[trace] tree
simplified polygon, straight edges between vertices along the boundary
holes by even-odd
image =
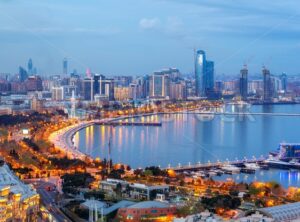
[[[103,200],[105,196],[104,192],[102,191],[92,191],[84,193],[84,198],[87,199],[91,199],[92,197],[96,199],[97,200]]]
[[[151,190],[149,196],[150,200],[154,200],[155,199],[157,195],[157,191],[155,190]]]
[[[146,177],[153,176],[153,174],[151,170],[145,170],[144,174]]]
[[[115,190],[115,192],[119,198],[120,197],[122,196],[122,187],[121,183],[117,183]]]

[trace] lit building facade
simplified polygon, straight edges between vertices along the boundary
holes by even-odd
[[[38,215],[40,208],[40,198],[36,191],[32,187],[21,182],[14,174],[9,168],[8,166],[1,161],[0,165],[0,221],[33,221],[33,222],[38,220]]]
[[[170,99],[173,100],[183,100],[187,98],[187,92],[186,85],[184,81],[180,82],[171,82],[170,87]]]
[[[130,99],[129,90],[130,90],[129,87],[124,87],[118,86],[120,87],[115,87],[114,90],[115,99],[118,101],[123,101],[128,100]]]

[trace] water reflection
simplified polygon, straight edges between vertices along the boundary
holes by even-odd
[[[166,120],[161,127],[143,126],[128,126],[116,127],[113,139],[112,156],[113,160],[131,164],[133,167],[155,165],[167,166],[169,163],[173,165],[193,163],[222,160],[232,160],[236,158],[241,159],[245,157],[250,158],[253,156],[267,155],[269,151],[275,150],[280,142],[284,140],[288,142],[300,142],[298,127],[300,124],[300,118],[294,117],[272,116],[255,116],[255,121],[250,121],[249,118],[239,117],[235,118],[229,117],[235,121],[223,121],[221,116],[216,116],[212,121],[199,121],[199,117],[192,115],[179,114],[162,116],[157,115],[140,118],[135,118],[134,121],[155,122]],[[74,138],[75,144],[80,150],[89,154],[95,157],[106,158],[108,154],[107,147],[109,136],[109,127],[96,125],[82,130],[76,134]],[[288,109],[296,110],[295,106],[286,105],[283,111],[283,106],[257,106],[252,108],[257,112],[292,112]],[[290,175],[290,179],[282,173],[277,175],[271,174],[270,175],[279,177],[283,177],[292,183],[298,183],[299,174],[296,176]],[[259,174],[255,176],[259,179],[266,176]],[[300,105],[297,106],[300,111]]]

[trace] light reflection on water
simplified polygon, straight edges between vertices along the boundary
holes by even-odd
[[[151,165],[159,165],[166,167],[170,163],[172,166],[180,164],[185,165],[189,162],[193,163],[223,160],[234,160],[236,157],[240,159],[245,157],[250,158],[254,156],[268,155],[268,152],[276,150],[280,142],[300,142],[299,135],[300,117],[274,116],[254,116],[252,120],[247,117],[228,117],[216,116],[210,121],[199,121],[199,117],[192,115],[181,114],[160,116],[156,115],[139,118],[135,118],[134,121],[155,122],[163,120],[162,127],[157,127],[149,126],[145,127],[137,126],[128,126],[116,127],[114,135],[112,139],[112,150],[111,155],[114,162],[121,162],[130,164],[133,167],[143,167]],[[108,141],[110,134],[110,127],[95,125],[82,130],[76,134],[74,138],[76,146],[82,151],[94,157],[107,158],[108,152]],[[299,184],[299,175],[292,172],[280,171],[270,171],[261,175],[259,171],[254,177],[262,180],[265,178],[277,180],[284,180],[288,184]],[[276,106],[255,106],[251,108],[253,112],[268,112],[300,113],[300,105],[278,105]],[[253,180],[253,175],[248,175],[247,178]],[[245,178],[242,174],[239,178]]]
[[[280,170],[274,169],[270,169],[272,170],[265,171],[261,170],[252,175],[245,174],[227,175],[223,175],[219,177],[212,177],[216,180],[221,180],[219,181],[225,180],[228,178],[230,178],[237,182],[247,182],[247,183],[255,181],[267,182],[274,181],[278,182],[287,188],[287,187],[294,186],[300,186],[300,172],[298,171]]]

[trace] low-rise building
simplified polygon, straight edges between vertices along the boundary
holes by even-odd
[[[100,185],[100,189],[101,189],[106,192],[113,192],[116,190],[117,186],[121,186],[122,191],[128,190],[131,198],[138,199],[151,200],[155,199],[157,194],[168,194],[169,192],[169,186],[167,185],[150,185],[135,183],[129,183],[123,180],[112,179],[108,179],[104,181],[101,181]]]
[[[120,208],[117,215],[118,219],[122,222],[132,221],[136,222],[145,221],[172,221],[176,212],[176,207],[173,206],[167,203],[156,201],[143,201],[145,202],[140,202],[125,208]]]

